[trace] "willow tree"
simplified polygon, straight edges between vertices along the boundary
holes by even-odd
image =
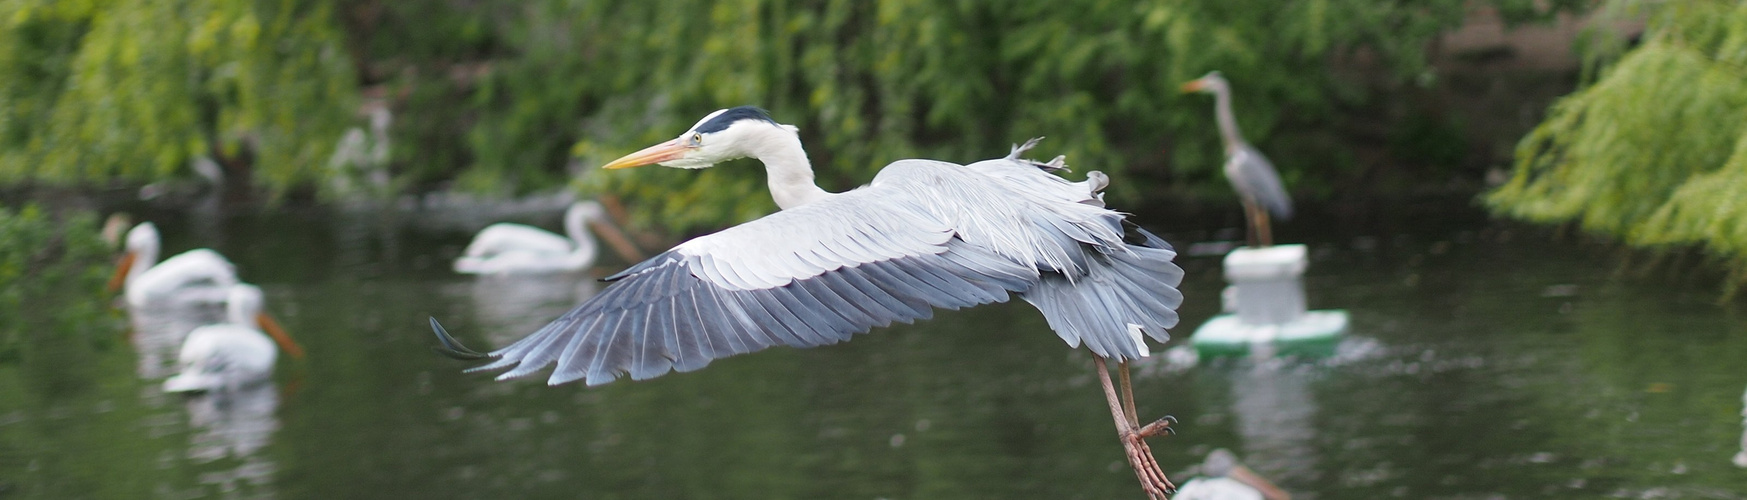
[[[543,0],[508,8],[479,6],[469,32],[493,33],[477,43],[491,63],[471,66],[469,101],[479,111],[467,116],[467,169],[459,184],[475,189],[514,190],[565,176],[561,164],[596,165],[641,145],[675,136],[708,111],[741,103],[767,106],[779,121],[798,125],[824,185],[841,190],[868,180],[876,169],[897,158],[925,157],[964,162],[1002,154],[1011,143],[1046,134],[1046,152],[1067,154],[1073,165],[1113,173],[1121,197],[1167,185],[1224,189],[1218,173],[1220,154],[1208,100],[1179,94],[1178,84],[1217,68],[1236,81],[1240,119],[1252,139],[1284,152],[1275,156],[1289,179],[1341,181],[1349,162],[1328,130],[1343,116],[1337,109],[1365,104],[1373,90],[1332,70],[1336,62],[1365,56],[1398,82],[1413,82],[1430,71],[1424,53],[1429,40],[1461,23],[1474,3],[1467,0],[1204,0],[1137,2],[1123,0],[889,1],[707,0]],[[773,210],[757,168],[729,167],[702,172],[640,171],[582,176],[585,189],[625,193],[648,220],[683,229],[734,222]],[[1588,1],[1492,0],[1511,21],[1542,19]],[[400,16],[420,15],[411,6],[388,6]],[[426,169],[444,160],[440,157],[414,163]],[[389,59],[393,52],[381,45],[376,57]]]
[[[1573,223],[1585,230],[1615,236],[1632,245],[1657,249],[1699,246],[1730,264],[1735,284],[1747,279],[1747,113],[1747,3],[1719,0],[1691,0],[1679,2],[1615,2],[1613,10],[1648,9],[1649,22],[1641,44],[1618,57],[1589,86],[1556,102],[1546,120],[1519,144],[1514,176],[1485,199],[1497,212],[1526,220],[1548,223]]]
[[[0,3],[0,182],[88,183],[123,178],[146,181],[179,175],[193,157],[213,157],[236,173],[259,173],[258,182],[281,189],[313,179],[354,110],[355,79],[329,4],[324,0],[244,1],[204,0],[12,0]]]

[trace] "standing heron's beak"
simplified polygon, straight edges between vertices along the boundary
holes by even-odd
[[[1181,92],[1188,93],[1201,91],[1202,89],[1206,87],[1206,82],[1202,79],[1197,79],[1185,83],[1180,87]]]
[[[136,259],[136,255],[132,252],[126,252],[118,259],[116,272],[109,281],[107,285],[108,292],[113,293],[120,290],[123,286],[130,271]]]
[[[263,312],[257,314],[256,319],[259,326],[276,341],[282,350],[293,358],[300,359],[304,358],[304,350],[289,335],[270,315]]]
[[[682,143],[679,138],[652,146],[628,155],[603,165],[602,169],[620,169],[660,163],[677,159],[683,155],[692,148]]]
[[[1238,464],[1227,473],[1227,477],[1236,480],[1257,490],[1266,500],[1290,500],[1291,496],[1286,492],[1246,467]]]

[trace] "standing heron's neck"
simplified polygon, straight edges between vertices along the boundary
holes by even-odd
[[[751,156],[761,161],[766,166],[768,187],[775,202],[782,209],[794,208],[826,197],[831,194],[818,187],[815,182],[815,177],[797,133],[786,128],[772,127],[769,132],[759,134],[747,148]]]
[[[1227,153],[1237,150],[1245,142],[1238,128],[1232,108],[1230,92],[1228,88],[1218,87],[1215,92],[1216,102],[1216,118]]]

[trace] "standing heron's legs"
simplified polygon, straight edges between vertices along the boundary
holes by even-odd
[[[1272,246],[1271,235],[1271,226],[1268,211],[1260,207],[1253,210],[1258,243],[1261,247]]]
[[[1244,211],[1244,218],[1246,241],[1246,246],[1252,247],[1256,247],[1260,246],[1256,223],[1256,216],[1257,206],[1246,198],[1240,200]]]
[[[1113,385],[1104,358],[1094,355],[1094,361],[1102,387],[1118,430],[1119,439],[1124,447],[1126,456],[1144,490],[1151,500],[1167,500],[1176,488],[1161,470],[1145,440],[1142,430],[1132,423],[1133,419],[1125,405],[1119,398]],[[1159,423],[1146,426],[1150,429]]]

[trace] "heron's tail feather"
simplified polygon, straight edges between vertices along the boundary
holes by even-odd
[[[1103,253],[1092,250],[1085,275],[1072,280],[1057,272],[1048,275],[1021,296],[1042,312],[1052,329],[1069,344],[1076,346],[1082,342],[1096,355],[1117,360],[1129,360],[1148,356],[1150,351],[1142,335],[1163,343],[1170,338],[1167,330],[1178,323],[1177,309],[1183,298],[1177,288],[1183,277],[1182,269],[1170,261],[1176,254],[1158,238],[1140,229],[1147,239],[1141,244],[1128,244],[1125,251]]]
[[[446,329],[432,316],[429,323],[442,346],[432,346],[433,351],[453,359],[471,361],[491,358],[492,356],[472,350],[461,343],[446,331]]]
[[[1025,153],[1036,146],[1044,137],[1035,137],[1022,144],[1012,146],[1010,154],[1004,159],[1033,166],[1046,171],[1051,172],[1064,170],[1072,171],[1065,162],[1065,155],[1059,155],[1047,163],[1020,157]]]

